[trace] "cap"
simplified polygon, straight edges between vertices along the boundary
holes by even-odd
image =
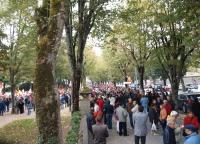
[[[162,102],[166,103],[169,101],[165,100]]]
[[[190,124],[188,125],[187,125],[183,128],[193,131],[191,132],[195,132],[196,131],[196,127],[195,129],[194,125]]]
[[[178,112],[174,111],[171,111],[170,116],[174,116],[178,115]]]

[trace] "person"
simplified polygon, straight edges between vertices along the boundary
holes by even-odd
[[[93,98],[90,94],[90,108],[93,107],[94,109],[95,103],[94,96]]]
[[[10,103],[9,98],[7,98],[5,99],[5,103],[7,110],[8,113],[9,111],[9,107]]]
[[[63,96],[64,94],[65,106],[66,108],[68,105],[69,99],[68,94],[64,93]]]
[[[65,98],[63,94],[60,96],[60,101],[61,109],[64,109],[65,103]]]
[[[6,109],[6,106],[3,100],[0,98],[0,116],[4,116],[3,115]]]
[[[18,107],[21,115],[22,114],[24,113],[24,103],[22,98],[21,97],[18,101]]]
[[[173,118],[172,117],[168,117],[167,120],[167,125],[164,131],[163,136],[163,143],[166,144],[176,144],[175,133],[175,123]]]
[[[106,119],[106,123],[108,127],[108,129],[112,129],[112,118],[114,111],[114,109],[113,105],[111,105],[109,100],[108,99],[104,108],[104,111]]]
[[[120,103],[119,107],[116,109],[116,112],[117,118],[119,122],[119,133],[120,137],[122,134],[122,130],[123,130],[123,134],[124,136],[128,136],[127,131],[127,122],[126,124],[127,119],[127,115],[128,115],[126,110],[122,107],[123,103]]]
[[[200,121],[200,104],[197,97],[196,98],[195,96],[194,101],[192,104],[191,108],[194,114],[198,119],[199,123]]]
[[[175,105],[174,101],[173,101],[171,96],[167,96],[167,100],[169,105],[170,105],[171,111],[175,109]]]
[[[27,105],[28,115],[32,114],[31,113],[31,109],[33,108],[32,103],[29,99],[27,102]]]
[[[158,124],[159,117],[157,108],[155,103],[152,103],[152,104],[149,109],[149,113],[148,114],[151,125],[155,124],[156,127]],[[156,134],[155,135],[157,134],[157,130],[155,128],[153,131],[152,129],[152,134]]]
[[[171,120],[174,120],[175,124],[175,134],[176,142],[177,144],[181,143],[182,139],[182,123],[181,125],[180,121],[177,120],[179,115],[178,112],[174,111],[172,111],[169,116],[173,119]]]
[[[170,114],[172,110],[172,106],[171,103],[166,100],[162,101],[164,102],[164,107],[166,110],[167,111],[167,115],[171,115]]]
[[[146,142],[146,137],[148,130],[148,113],[144,112],[144,108],[143,106],[139,106],[138,109],[138,113],[135,114],[133,118],[134,131],[135,139],[135,144],[139,144],[140,139],[141,140],[141,144],[145,144]]]
[[[147,96],[146,95],[142,97],[140,101],[141,105],[144,107],[144,112],[148,112],[148,107],[149,101]]]
[[[133,129],[133,127],[132,114],[133,114],[131,110],[132,110],[133,106],[134,108],[133,102],[131,98],[128,99],[127,107],[127,111],[129,115],[130,124]]]
[[[99,110],[102,111],[103,111],[104,103],[103,97],[101,96],[100,96],[97,101],[98,107],[99,105]]]
[[[138,106],[139,106],[137,101],[133,101],[133,108],[131,109],[132,113],[132,117],[134,117],[134,113],[135,115],[138,111]]]
[[[94,112],[98,112],[100,109],[98,104],[96,100],[94,103]]]
[[[163,131],[164,131],[166,126],[167,112],[164,106],[163,105],[162,103],[160,106],[160,118],[159,116],[160,121]]]
[[[187,125],[184,127],[185,139],[184,144],[200,144],[200,136],[196,133],[196,129],[193,125],[189,124],[191,125]]]
[[[92,129],[94,137],[94,144],[106,144],[106,137],[107,137],[109,136],[107,128],[107,126],[102,123],[102,116],[100,115],[99,114],[96,118],[96,124],[92,126]]]
[[[88,135],[89,138],[93,137],[93,134],[92,127],[95,123],[95,119],[93,115],[94,111],[94,109],[95,108],[91,107],[89,112],[87,113],[86,118],[87,125],[88,131],[88,133],[89,137]],[[92,141],[91,139],[90,141]]]
[[[198,131],[199,127],[199,125],[198,118],[195,116],[194,115],[192,111],[193,110],[189,110],[187,115],[185,116],[184,120],[183,124],[184,122],[184,126],[191,124],[196,128],[196,133]]]

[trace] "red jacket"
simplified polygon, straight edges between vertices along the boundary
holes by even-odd
[[[168,102],[164,107],[166,110],[168,115],[170,115],[170,114],[172,110],[172,105]]]
[[[100,110],[101,111],[103,111],[104,103],[105,102],[101,99],[98,99],[97,103],[98,103]]]
[[[198,119],[196,116],[191,117],[187,116],[184,118],[184,126],[189,125],[187,124],[192,124],[194,127],[198,129],[199,128],[199,124]]]
[[[98,116],[103,116],[103,112],[101,111],[96,111],[98,112],[94,112],[93,115],[96,120],[97,115]]]

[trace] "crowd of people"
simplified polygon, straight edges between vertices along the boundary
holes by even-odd
[[[181,119],[180,115],[177,110],[174,102],[171,97],[166,93],[149,92],[146,94],[139,90],[135,90],[128,88],[104,88],[98,88],[98,90],[94,90],[90,96],[90,111],[87,115],[87,123],[89,134],[93,139],[92,143],[97,144],[106,144],[106,139],[109,135],[109,130],[113,129],[113,125],[115,125],[116,131],[120,136],[128,136],[129,134],[126,127],[130,127],[134,131],[134,136],[135,144],[146,144],[146,137],[149,132],[153,135],[161,135],[163,138],[163,144],[178,144],[182,143],[187,144],[200,144],[200,137],[198,134],[200,118],[200,104],[195,102],[192,105],[187,115],[181,115],[185,118]]]
[[[27,112],[27,115],[31,115],[31,112],[34,111],[35,111],[35,103],[33,95],[34,93],[30,92],[32,93],[26,92],[24,92],[20,94],[19,93],[15,94],[15,104],[14,102],[15,109],[15,113],[19,114],[23,114],[23,113]],[[10,112],[12,101],[10,97],[0,97],[0,116],[3,116],[5,112]],[[66,108],[64,107],[70,106],[71,97],[70,93],[63,90],[59,90],[60,101],[60,105],[61,109]]]

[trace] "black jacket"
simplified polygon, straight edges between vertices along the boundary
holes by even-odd
[[[174,129],[173,129],[168,126],[167,125],[164,131],[163,139],[163,143],[166,144],[176,144],[175,134]]]
[[[114,107],[109,103],[108,103],[104,105],[104,109],[103,110],[105,114],[113,114],[114,112]]]

